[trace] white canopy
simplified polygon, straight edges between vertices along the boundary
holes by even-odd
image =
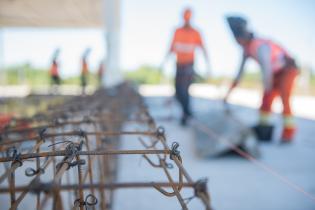
[[[102,12],[103,10],[103,0],[0,0],[0,27],[104,27]]]

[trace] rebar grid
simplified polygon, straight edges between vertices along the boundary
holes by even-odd
[[[22,120],[29,122],[25,127],[9,126],[1,133],[0,150],[1,154],[0,163],[6,170],[0,176],[0,196],[9,195],[9,209],[14,210],[27,198],[34,200],[34,209],[40,210],[45,209],[49,206],[53,209],[111,209],[113,201],[113,190],[123,188],[154,188],[167,197],[176,197],[182,209],[188,209],[186,200],[182,196],[180,191],[184,188],[190,188],[194,190],[194,197],[199,198],[207,210],[211,209],[206,180],[193,181],[183,166],[178,143],[174,142],[171,147],[168,146],[163,128],[157,126],[155,121],[150,115],[142,99],[130,85],[124,84],[113,89],[107,90],[100,90],[91,96],[79,97],[73,97],[62,105],[51,107],[44,113],[39,113],[32,118]],[[165,174],[167,182],[140,182],[116,183],[117,155],[141,155],[153,168],[161,168]],[[119,140],[120,136],[136,136],[145,149],[129,150],[119,150]],[[122,131],[122,127],[125,122],[141,125],[142,130]],[[178,177],[172,177],[170,171],[174,166],[178,171]],[[153,162],[152,155],[157,157],[158,162]]]

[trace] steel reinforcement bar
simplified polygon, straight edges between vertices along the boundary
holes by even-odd
[[[65,100],[64,104],[52,107],[44,113],[39,113],[31,118],[23,118],[23,127],[17,122],[21,119],[17,118],[1,132],[0,149],[1,154],[0,161],[0,198],[8,197],[7,204],[1,204],[3,208],[16,209],[23,206],[24,201],[28,206],[33,205],[33,209],[46,209],[49,204],[51,209],[111,209],[113,205],[113,193],[115,189],[134,188],[152,188],[157,190],[167,197],[176,197],[182,209],[188,209],[187,200],[180,194],[183,188],[191,188],[194,194],[191,198],[199,198],[207,210],[211,210],[211,202],[207,187],[207,179],[194,181],[184,167],[179,149],[179,144],[175,142],[169,146],[166,139],[164,128],[158,127],[149,112],[142,99],[130,85],[124,84],[115,88],[106,90],[98,90],[93,95],[73,97]],[[120,183],[116,181],[117,167],[117,158],[121,155],[141,155],[151,167],[159,168],[164,172],[166,180],[160,182],[127,182]],[[137,137],[144,148],[129,150],[121,150],[119,140],[122,136],[129,137],[131,142]],[[134,130],[122,131],[123,126],[127,123],[132,123],[139,126]],[[176,177],[172,176],[170,170],[178,170]]]

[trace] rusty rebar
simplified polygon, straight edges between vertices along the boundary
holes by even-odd
[[[209,194],[204,180],[193,181],[189,174],[184,168],[177,144],[173,144],[170,148],[167,142],[164,129],[157,126],[155,121],[150,114],[141,97],[128,85],[124,84],[112,90],[99,90],[90,96],[67,98],[64,103],[50,107],[46,112],[38,113],[30,118],[25,117],[15,119],[16,123],[20,120],[29,124],[25,127],[11,124],[1,131],[0,152],[7,155],[0,157],[0,164],[11,163],[11,167],[0,175],[0,184],[7,180],[9,185],[0,186],[0,194],[10,194],[10,210],[17,209],[28,193],[35,193],[34,209],[46,209],[49,200],[52,199],[53,210],[63,209],[66,203],[61,195],[62,192],[68,192],[68,208],[84,210],[88,207],[94,210],[99,209],[107,210],[111,209],[114,190],[128,188],[151,188],[157,190],[166,196],[175,197],[183,210],[189,208],[181,194],[182,188],[189,188],[193,190],[194,196],[200,198],[207,210],[211,209]],[[165,173],[166,182],[130,182],[122,183],[116,182],[117,164],[117,157],[123,155],[141,155],[151,167],[159,168]],[[139,139],[144,149],[123,150],[119,149],[119,140],[122,136],[135,137]],[[24,164],[33,165],[25,171],[25,175],[32,177],[29,182],[22,185],[16,185],[17,174],[21,175],[20,167]],[[123,130],[123,123],[135,123],[141,125],[142,130]],[[27,152],[21,152],[16,149],[23,149],[24,142],[33,146]],[[178,177],[174,178],[169,170],[174,167],[178,172]],[[8,152],[12,147],[16,148],[13,153]],[[157,162],[152,160],[153,155],[157,158]],[[51,169],[52,174],[48,173]]]

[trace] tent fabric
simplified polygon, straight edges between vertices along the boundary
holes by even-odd
[[[103,10],[103,0],[0,0],[0,27],[104,27],[102,12]]]

